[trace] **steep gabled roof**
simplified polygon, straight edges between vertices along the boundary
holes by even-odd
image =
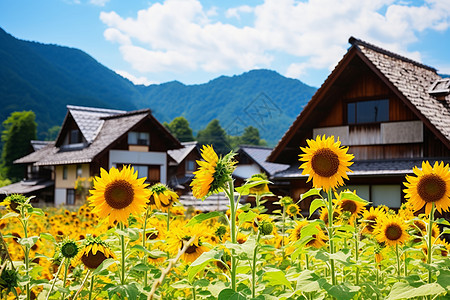
[[[181,163],[186,157],[189,153],[196,148],[198,143],[197,141],[192,141],[194,142],[185,142],[181,143],[183,147],[178,149],[170,150],[168,151],[168,155],[175,161],[177,165]]]
[[[128,112],[100,117],[102,125],[91,144],[82,149],[70,151],[65,151],[53,143],[41,149],[15,161],[14,163],[33,163],[36,165],[58,165],[69,164],[90,163],[96,157],[103,152],[108,150],[117,140],[127,134],[133,128],[147,118],[150,118],[155,124],[159,130],[166,134],[170,143],[172,148],[177,148],[182,146],[152,115],[149,109],[135,111]]]
[[[79,128],[86,141],[90,144],[95,138],[103,124],[104,120],[102,118],[104,117],[126,113],[126,111],[109,109],[98,108],[78,106],[71,105],[67,105],[67,113],[63,123],[59,134],[56,140],[57,145],[61,144],[60,140],[65,137],[60,136],[66,123],[70,116],[72,117]]]
[[[428,89],[436,80],[441,78],[433,68],[352,37],[349,40],[351,47],[322,85],[317,91],[278,143],[266,160],[273,162],[280,162],[280,155],[303,126],[308,118],[315,114],[320,102],[328,95],[340,88],[333,85],[342,75],[349,72],[348,68],[353,59],[358,58],[384,82],[418,117],[446,146],[450,149],[450,96],[448,95],[443,99],[436,99],[428,93]]]
[[[266,160],[268,156],[271,152],[272,148],[257,146],[247,145],[249,146],[240,146],[238,153],[241,152],[245,153],[249,157],[262,169],[263,169],[268,176],[270,176],[276,173],[287,169],[290,165],[267,162]]]

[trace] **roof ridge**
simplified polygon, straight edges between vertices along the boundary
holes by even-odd
[[[252,145],[239,145],[240,148],[253,148],[262,149],[266,149],[270,150],[274,148],[268,146]]]
[[[114,115],[106,116],[100,118],[100,119],[105,120],[113,119],[115,118],[119,118],[127,116],[131,116],[141,114],[150,113],[151,115],[151,109],[147,108],[146,109],[142,109],[133,111],[126,112]]]
[[[114,109],[100,108],[92,107],[80,106],[72,105],[68,105],[66,106],[68,110],[77,110],[86,111],[97,112],[112,113],[116,113],[114,114],[120,113],[124,113],[127,111]]]
[[[427,69],[437,73],[436,69],[430,66],[428,66],[419,62],[406,57],[390,51],[364,41],[351,36],[349,39],[349,43],[354,46],[356,46],[360,45],[369,48],[373,50],[398,59],[402,60],[406,62],[411,63],[419,67]]]

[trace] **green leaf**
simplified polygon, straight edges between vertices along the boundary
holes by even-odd
[[[212,212],[199,214],[193,217],[186,225],[187,226],[192,226],[202,222],[209,219],[221,216],[225,215],[224,214],[223,212],[215,211]]]
[[[436,282],[444,288],[444,289],[449,290],[450,290],[450,271],[448,270],[440,270]]]
[[[95,275],[98,275],[104,271],[112,265],[116,263],[115,259],[109,258],[105,260],[93,271],[94,276]]]
[[[55,238],[49,233],[42,233],[41,232],[40,237],[44,239],[52,242],[56,242]]]
[[[250,189],[254,187],[259,185],[264,184],[268,185],[269,184],[273,184],[270,181],[261,179],[256,181],[247,182],[243,185],[240,187],[236,187],[235,189],[239,194],[243,195],[247,195],[250,193]]]
[[[183,279],[171,284],[171,288],[172,287],[176,289],[191,289],[192,287],[192,286],[187,279]]]
[[[150,270],[151,268],[147,265],[143,263],[139,263],[141,264],[134,265],[130,270],[136,271],[139,272],[144,272]]]
[[[116,229],[116,233],[120,235],[122,235],[130,239],[130,241],[135,241],[139,239],[140,237],[139,233],[139,229],[135,228],[131,228],[127,227],[122,230],[120,229]]]
[[[246,297],[245,297],[241,294],[237,292],[232,289],[225,289],[221,291],[218,296],[218,300],[246,300]]]
[[[33,245],[35,245],[37,241],[39,238],[39,236],[31,236],[33,237],[24,238],[20,238],[18,239],[18,243],[30,249]]]
[[[214,261],[220,261],[223,254],[223,250],[219,250],[213,249],[211,250],[203,253],[193,262],[191,264],[188,269],[188,278],[189,282],[192,282],[196,274],[205,268],[209,262]]]
[[[325,207],[326,205],[326,204],[323,198],[318,198],[313,200],[310,206],[310,209],[309,216],[312,216],[313,214],[317,209],[321,207]]]
[[[417,286],[413,286],[408,283],[402,282],[398,282],[393,285],[390,293],[387,298],[388,300],[403,299],[432,295],[436,295],[442,293],[446,291],[440,284],[436,283],[425,284]]]
[[[310,196],[320,196],[320,198],[323,198],[320,193],[322,189],[320,188],[313,188],[311,189],[305,193],[300,195],[300,198],[299,202]]]
[[[290,283],[286,278],[285,273],[280,270],[276,269],[273,269],[266,271],[263,276],[263,279],[268,281],[267,285],[273,285],[271,286],[278,285],[282,285],[287,287],[292,290],[292,287]]]
[[[16,217],[21,216],[17,213],[14,212],[10,212],[8,213],[1,217],[3,218],[0,219],[5,219],[13,217]]]
[[[34,208],[34,206],[32,210],[30,213],[31,214],[39,215],[40,216],[45,216],[45,214],[42,209],[38,208]]]
[[[238,224],[240,225],[246,222],[253,222],[254,218],[258,215],[256,213],[250,210],[250,211],[244,213],[240,213],[238,217]]]
[[[139,252],[143,252],[147,254],[148,254],[152,253],[147,249],[145,248],[141,245],[135,245],[133,246],[132,246],[130,250],[133,251],[133,250]]]
[[[360,202],[366,205],[369,203],[368,201],[361,198],[357,195],[352,192],[348,191],[344,191],[340,193],[340,198],[343,199],[354,200],[352,201]]]
[[[435,223],[439,224],[444,225],[450,226],[450,222],[444,218],[440,218],[436,220],[435,219]]]
[[[328,294],[334,297],[338,300],[348,300],[353,299],[353,298],[357,293],[360,289],[360,287],[358,286],[353,286],[346,283],[344,283],[337,285],[332,285],[327,282],[323,284],[323,288],[328,292]]]
[[[319,277],[318,275],[313,272],[309,270],[305,270],[300,273],[300,275],[297,279],[297,281],[296,290],[300,290],[304,292],[313,292],[320,291],[323,284],[327,282],[328,281],[324,278]]]

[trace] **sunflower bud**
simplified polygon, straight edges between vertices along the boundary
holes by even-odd
[[[268,235],[272,233],[273,231],[273,224],[270,222],[263,221],[261,225],[258,227],[262,235]]]

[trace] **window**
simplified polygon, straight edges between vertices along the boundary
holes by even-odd
[[[147,145],[148,147],[150,140],[149,133],[147,132],[129,132],[128,135],[128,144],[133,145]]]
[[[73,144],[82,143],[82,139],[81,132],[77,129],[70,131],[70,142],[68,143]]]
[[[62,178],[63,180],[67,180],[68,176],[68,166],[66,165],[63,166]]]
[[[82,165],[78,164],[76,167],[76,172],[77,178],[80,177],[82,177]]]
[[[389,99],[383,99],[381,100],[373,100],[369,101],[353,102],[347,103],[347,120],[348,124],[378,123],[379,122],[389,121]]]
[[[195,171],[196,167],[196,162],[193,160],[187,160],[186,163],[186,170],[187,172],[191,172]]]
[[[75,190],[73,189],[67,189],[66,200],[66,205],[75,205]]]

